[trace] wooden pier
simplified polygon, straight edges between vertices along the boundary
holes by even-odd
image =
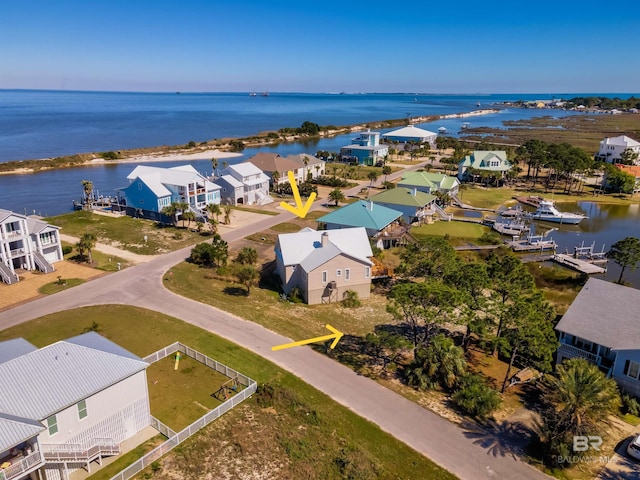
[[[543,236],[530,236],[525,239],[519,239],[514,236],[514,240],[504,242],[515,252],[526,252],[550,250],[555,250],[557,246],[554,240],[545,240]]]
[[[586,274],[601,274],[606,272],[606,268],[596,265],[587,261],[576,258],[570,255],[564,254],[555,254],[552,258],[555,262],[573,269]]]

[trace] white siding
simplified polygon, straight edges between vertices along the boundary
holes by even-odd
[[[63,443],[91,443],[92,438],[110,438],[117,442],[121,442],[130,437],[150,424],[150,417],[146,376],[146,372],[142,371],[86,399],[87,417],[80,420],[76,403],[56,414],[59,432],[51,437],[47,430],[40,435],[40,440],[42,444]],[[46,428],[46,418],[44,424]]]

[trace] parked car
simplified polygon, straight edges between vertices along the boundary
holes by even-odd
[[[640,460],[640,435],[633,436],[627,447],[627,453],[632,457],[638,460]]]

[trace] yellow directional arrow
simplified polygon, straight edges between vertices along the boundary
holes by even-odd
[[[333,340],[330,346],[331,349],[334,349],[337,344],[344,334],[328,324],[324,326],[333,333],[329,335],[322,336],[295,342],[284,344],[279,345],[272,347],[272,351],[280,350],[293,347],[298,346],[319,342],[323,342],[329,340]]]
[[[291,186],[295,201],[296,206],[294,207],[283,201],[279,204],[282,207],[303,219],[307,214],[309,209],[316,197],[316,193],[312,192],[307,200],[306,204],[303,204],[301,199],[294,175],[292,171],[288,171],[288,176],[289,182]]]

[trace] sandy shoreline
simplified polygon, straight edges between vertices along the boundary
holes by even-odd
[[[220,160],[242,156],[241,153],[222,151],[216,148],[203,150],[191,153],[152,153],[144,155],[139,155],[113,160],[106,160],[102,158],[94,158],[85,162],[84,165],[94,165],[98,164],[102,165],[126,163],[141,163],[164,162],[207,160],[214,158]],[[497,109],[483,109],[469,112],[452,114],[413,117],[409,120],[411,124],[429,123],[434,122],[440,119],[461,118],[490,114],[501,111]],[[7,171],[0,171],[0,175],[25,174],[35,173],[35,169],[26,167]],[[347,129],[351,132],[361,131],[366,127],[364,125],[353,125]],[[287,138],[287,142],[295,142],[297,138]],[[55,169],[61,167],[53,167],[51,168],[44,168],[44,170]],[[328,137],[332,135],[325,135]]]
[[[136,156],[115,160],[105,160],[101,158],[92,159],[89,164],[109,164],[132,163],[144,163],[159,162],[180,161],[211,160],[213,157],[219,160],[243,156],[239,153],[221,151],[217,149],[208,150],[191,153],[180,153],[160,154],[154,155],[152,154]]]

